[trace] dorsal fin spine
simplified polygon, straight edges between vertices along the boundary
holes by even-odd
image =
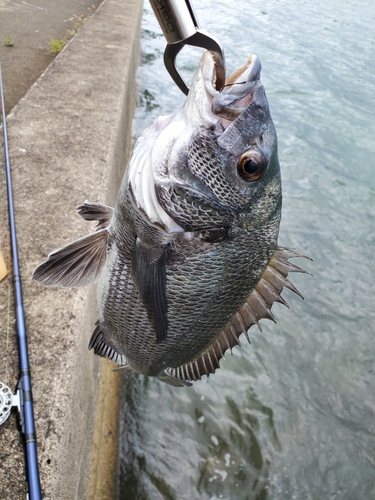
[[[222,333],[224,339],[227,345],[227,349],[229,349],[232,355],[232,353],[231,346],[226,332],[225,329],[224,329]]]
[[[221,345],[220,341],[217,338],[215,341],[215,344],[219,346],[219,350],[222,358],[223,356],[224,358],[224,352]]]
[[[210,350],[207,350],[206,355],[206,364],[209,368],[209,372],[212,373],[215,371],[215,368],[212,362],[212,360],[210,354]]]
[[[205,373],[208,373],[208,371],[205,359],[205,354],[206,354],[205,352],[202,356],[202,360]]]
[[[259,320],[264,318],[276,321],[270,309],[275,301],[290,307],[280,294],[284,286],[303,298],[299,291],[292,285],[286,277],[289,272],[306,272],[286,260],[292,257],[306,257],[288,249],[281,248],[276,249],[262,277],[241,309],[230,319],[225,327],[208,348],[192,360],[175,369],[176,378],[183,377],[192,380],[200,380],[203,374],[208,376],[220,367],[220,362],[228,348],[232,354],[232,347],[240,344],[239,337],[243,332],[250,344],[248,329],[255,323],[262,332]]]
[[[308,272],[301,268],[289,262],[289,261],[279,257],[275,256],[273,256],[270,261],[269,265],[273,267],[281,272],[286,275],[290,272],[297,272],[306,274],[310,274]]]
[[[247,328],[240,313],[238,311],[234,317],[234,318],[239,324],[242,331],[241,333],[246,333],[248,328]]]
[[[190,377],[190,380],[195,380],[195,374],[194,372],[192,363],[188,363],[188,369]]]
[[[236,331],[231,321],[230,321],[228,325],[229,325],[229,330],[231,333],[236,343],[240,348],[241,346],[241,342],[240,344],[239,336]]]
[[[249,326],[247,328],[242,317],[240,311],[236,314],[236,317],[239,322],[241,326],[242,333],[244,334],[248,342],[251,343],[250,340],[248,333]]]
[[[269,276],[271,284],[275,287],[278,291],[280,293],[283,287],[285,287],[289,289],[295,293],[303,299],[304,298],[300,292],[296,289],[282,273],[276,269],[270,266],[267,269],[267,270],[271,276]],[[279,288],[280,286],[280,290],[277,289]]]
[[[219,358],[217,356],[216,349],[213,345],[213,347],[212,351],[215,358],[215,360],[218,368],[219,366]]]
[[[198,364],[196,359],[195,358],[194,363],[196,370],[197,376],[200,381],[201,378]]]
[[[256,324],[259,330],[262,332],[262,328],[257,319],[253,310],[247,301],[242,308],[246,310],[246,312],[249,316],[250,317],[249,326],[248,328],[250,328],[252,324]]]
[[[253,306],[253,310],[258,320],[265,317],[274,321],[275,321],[272,314],[271,313],[268,305],[264,299],[257,290],[255,287],[251,295],[251,301]]]
[[[277,290],[275,289],[273,285],[268,282],[262,277],[256,287],[257,291],[259,292],[270,307],[272,306],[274,302],[279,302],[285,305],[289,308],[289,306],[285,300],[281,296]]]

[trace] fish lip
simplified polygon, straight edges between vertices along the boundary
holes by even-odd
[[[223,129],[226,129],[248,106],[252,100],[256,88],[260,85],[260,77],[261,65],[257,55],[252,55],[243,66],[237,69],[226,79],[225,84],[221,89],[216,89],[217,77],[217,67],[214,54],[209,51],[203,53],[189,92],[185,106],[185,111],[189,116],[190,121],[195,115],[195,123],[214,125],[221,123]]]
[[[240,116],[243,111],[248,107],[252,100],[255,91],[261,84],[260,76],[261,68],[261,63],[256,55],[252,55],[245,64],[233,72],[226,80],[224,87],[217,92],[212,96],[212,100],[211,109],[214,115],[220,117],[220,122],[225,129],[231,123]]]
[[[206,77],[206,89],[212,97],[219,95],[225,91],[226,87],[232,86],[249,81],[255,81],[260,79],[261,64],[258,57],[254,54],[249,57],[245,64],[244,64],[235,70],[226,78],[224,86],[219,89],[216,88],[217,76],[217,66],[214,54],[210,52],[207,52],[207,57],[210,57],[212,62],[211,77],[207,74]],[[209,69],[205,71],[208,73]]]

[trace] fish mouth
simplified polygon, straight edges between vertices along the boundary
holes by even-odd
[[[218,66],[213,53],[207,51],[203,54],[199,68],[204,84],[204,97],[202,103],[206,111],[205,114],[210,115],[210,121],[215,122],[220,121],[225,129],[246,109],[252,100],[255,91],[261,84],[260,76],[261,72],[261,63],[256,55],[252,55],[245,64],[233,72],[226,80],[224,86],[220,89],[216,88],[218,77],[217,79]]]

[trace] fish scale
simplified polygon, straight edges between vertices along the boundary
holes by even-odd
[[[207,245],[207,251],[203,253],[201,245],[196,248],[189,247],[182,251],[186,258],[186,263],[179,266],[177,270],[166,272],[169,284],[168,293],[168,301],[170,322],[168,339],[162,345],[153,347],[153,361],[160,372],[160,366],[176,367],[185,363],[195,354],[205,349],[225,326],[232,310],[237,311],[244,303],[261,276],[273,252],[273,248],[266,253],[267,246],[260,244],[273,231],[273,241],[276,242],[278,230],[278,219],[256,233],[242,233],[242,242],[228,240],[219,245]],[[154,343],[154,333],[149,327],[146,311],[139,306],[140,300],[136,289],[133,285],[129,275],[122,280],[132,285],[121,290],[118,283],[114,280],[111,287],[112,292],[103,308],[105,314],[101,319],[103,333],[110,332],[110,338],[117,339],[121,337],[124,323],[128,326],[127,333],[117,344],[124,343],[128,346],[127,358],[130,363],[144,370],[150,357],[144,347]],[[126,267],[128,274],[132,264],[128,260]],[[193,288],[194,294],[189,293],[189,285]],[[142,341],[133,340],[142,335]],[[131,310],[128,306],[129,302],[134,306]],[[238,280],[238,275],[242,276],[244,280]],[[150,376],[154,374],[148,367]],[[243,286],[243,281],[247,284],[247,288]],[[255,261],[258,267],[254,266]]]
[[[217,164],[221,164],[222,160],[220,153],[220,149],[217,144],[216,137],[212,134],[204,134],[200,133],[197,140],[192,139],[191,145],[188,155],[188,162],[189,170],[201,180],[206,181],[213,194],[217,196],[221,202],[225,201],[225,206],[238,211],[239,207],[239,203],[248,203],[248,197],[242,198],[235,186],[231,185],[224,173],[222,169],[217,169]]]

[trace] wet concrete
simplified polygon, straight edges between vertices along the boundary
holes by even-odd
[[[112,366],[86,351],[97,317],[96,294],[95,286],[74,290],[46,288],[30,281],[32,271],[52,250],[88,233],[94,228],[75,214],[75,207],[87,199],[108,204],[114,203],[131,145],[131,125],[135,102],[135,74],[139,57],[139,29],[143,3],[136,0],[105,0],[102,4],[16,105],[8,117],[8,127],[21,271],[28,338],[43,500],[63,500],[93,498],[106,500],[115,497],[116,458],[117,454],[118,394],[119,374],[112,372]],[[0,500],[20,500],[25,498],[24,459],[21,439],[16,427],[16,418],[14,412],[0,430]],[[17,347],[12,310],[8,310],[9,281],[0,282],[0,380],[15,389],[18,377]],[[6,210],[5,178],[2,168],[0,175],[0,248],[7,261],[9,252]]]

